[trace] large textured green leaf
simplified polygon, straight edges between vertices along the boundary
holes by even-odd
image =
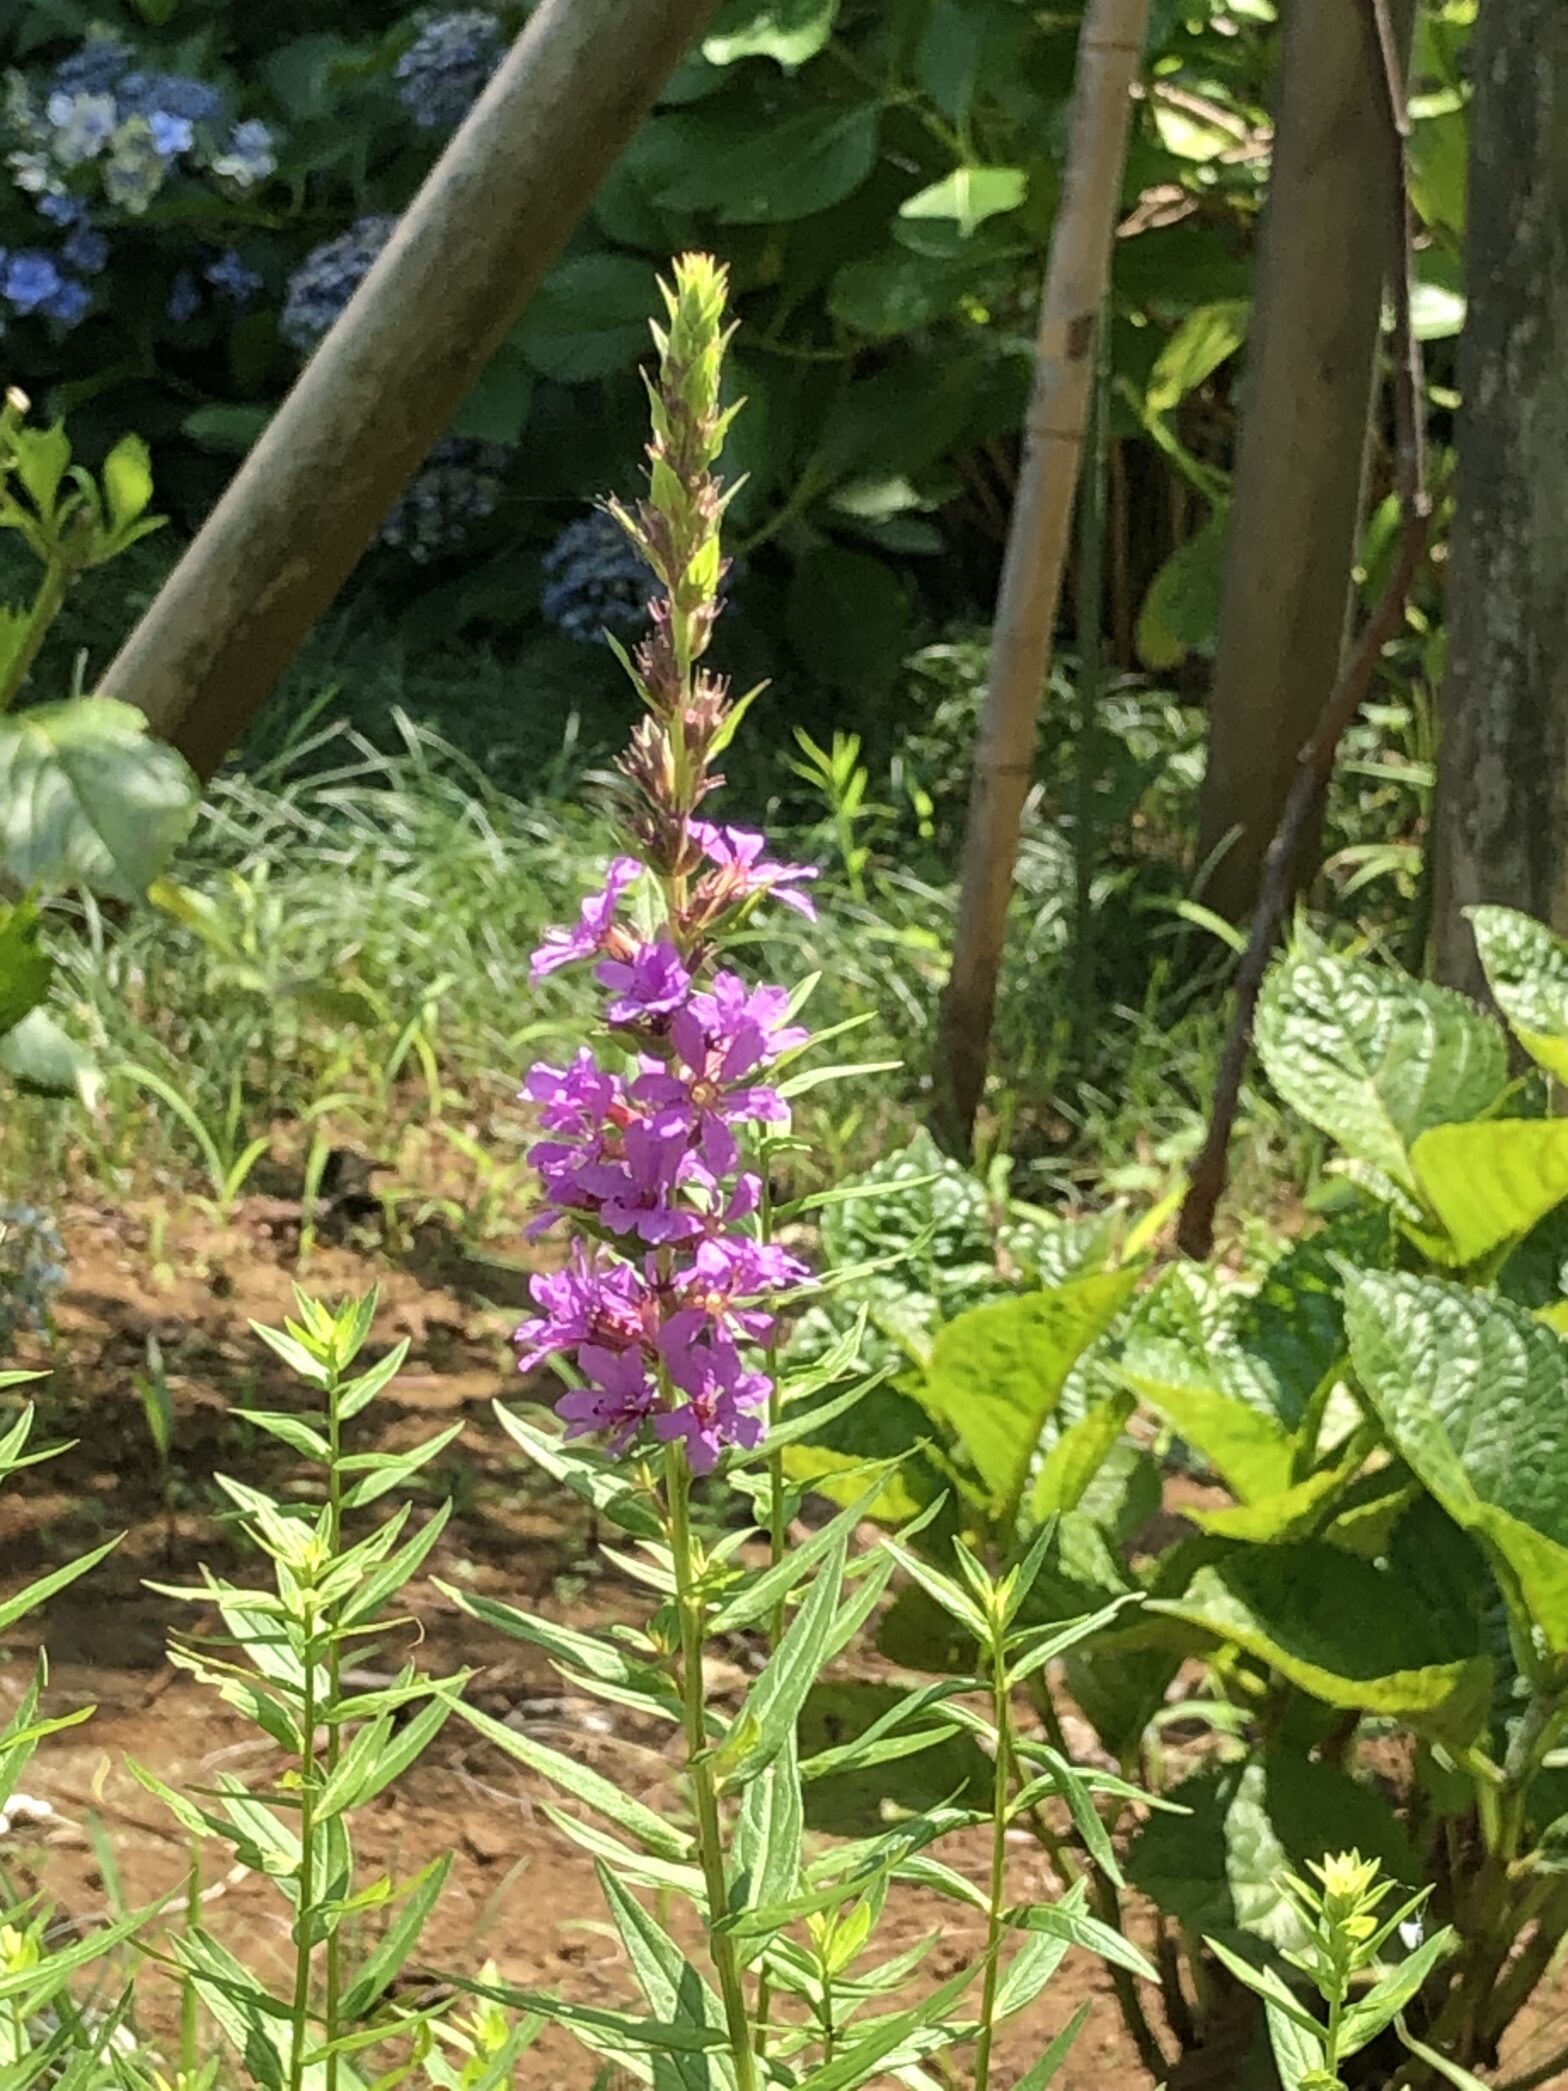
[[[1069,1371],[1086,1349],[1107,1330],[1134,1290],[1136,1271],[1089,1275],[1054,1288],[972,1309],[939,1332],[919,1398],[931,1413],[956,1431],[998,1510],[1020,1503],[1043,1427],[1057,1405]]]
[[[1515,910],[1497,906],[1478,906],[1467,910],[1489,986],[1503,1016],[1525,1049],[1558,1080],[1568,1081],[1568,944],[1543,924]]]
[[[0,1070],[24,1089],[43,1096],[77,1096],[91,1109],[102,1090],[102,1075],[92,1057],[68,1035],[44,1007],[33,1009],[0,1037]]]
[[[515,334],[516,346],[538,372],[563,384],[576,384],[611,375],[634,364],[649,349],[648,314],[657,308],[656,272],[650,263],[625,255],[604,252],[579,255],[557,266],[534,296]]]
[[[1272,1546],[1244,1546],[1197,1570],[1182,1596],[1152,1601],[1149,1610],[1196,1626],[1266,1662],[1303,1690],[1332,1706],[1402,1717],[1450,1735],[1472,1736],[1489,1707],[1491,1663],[1479,1653],[1473,1621],[1431,1609],[1409,1582],[1324,1541],[1308,1540]]]
[[[732,0],[722,10],[703,46],[703,55],[710,65],[727,66],[748,57],[768,57],[791,71],[819,53],[831,38],[840,0]]]
[[[655,201],[671,210],[714,210],[723,223],[776,223],[802,219],[843,201],[864,182],[876,166],[879,110],[874,102],[822,105],[768,126],[729,116],[706,136],[705,147],[660,192]]]
[[[1420,1135],[1410,1153],[1418,1189],[1442,1223],[1452,1246],[1452,1261],[1468,1265],[1524,1235],[1568,1196],[1568,1119],[1523,1120],[1501,1119],[1435,1127]]]
[[[175,751],[149,737],[141,711],[108,698],[89,698],[35,708],[0,720],[0,866],[22,885],[50,889],[81,887],[128,902],[142,898],[188,832],[198,804],[198,788],[188,766]]]
[[[1258,1011],[1257,1044],[1268,1077],[1286,1103],[1337,1141],[1350,1155],[1383,1172],[1408,1193],[1417,1188],[1409,1150],[1430,1127],[1477,1118],[1495,1104],[1507,1080],[1506,1042],[1500,1028],[1463,995],[1360,962],[1326,955],[1303,955],[1283,960],[1270,974]]]
[[[1301,1872],[1328,1852],[1355,1846],[1366,1856],[1376,1856],[1395,1878],[1410,1878],[1413,1864],[1408,1842],[1394,1812],[1375,1789],[1341,1772],[1284,1749],[1200,1773],[1177,1786],[1168,1797],[1190,1813],[1153,1813],[1127,1851],[1126,1870],[1134,1886],[1191,1930],[1213,1934],[1251,1933],[1283,1949],[1303,1944],[1303,1924],[1277,1885],[1282,1872]]]
[[[1352,1358],[1362,1386],[1401,1454],[1454,1521],[1484,1541],[1533,1621],[1556,1652],[1568,1652],[1568,1350],[1557,1333],[1520,1306],[1445,1282],[1403,1274],[1357,1273],[1347,1287]]]
[[[1193,1509],[1189,1514],[1205,1532],[1255,1543],[1280,1543],[1317,1534],[1332,1515],[1335,1506],[1359,1472],[1368,1453],[1372,1433],[1356,1433],[1341,1457],[1281,1492],[1255,1502],[1213,1510]]]
[[[0,1036],[9,1032],[43,1000],[48,991],[53,970],[51,957],[41,947],[37,910],[29,904],[8,907],[0,903]]]

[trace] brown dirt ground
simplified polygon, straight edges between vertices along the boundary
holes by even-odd
[[[78,1441],[61,1459],[27,1473],[0,1500],[0,1590],[116,1533],[126,1535],[109,1561],[46,1608],[53,1710],[96,1705],[92,1721],[48,1740],[23,1783],[58,1811],[31,1851],[10,1849],[12,1866],[36,1864],[59,1908],[86,1920],[105,1903],[105,1845],[126,1899],[139,1905],[174,1889],[189,1867],[186,1840],[124,1767],[134,1757],[170,1782],[200,1785],[221,1769],[265,1783],[272,1749],[165,1660],[168,1629],[194,1624],[192,1610],[147,1588],[147,1579],[187,1583],[199,1562],[234,1566],[210,1477],[223,1470],[286,1491],[290,1455],[233,1418],[233,1406],[298,1406],[297,1390],[247,1326],[289,1311],[294,1243],[287,1207],[256,1199],[220,1230],[193,1215],[158,1227],[156,1279],[150,1280],[147,1216],[75,1210],[65,1215],[72,1281],[62,1304],[54,1378],[41,1400],[47,1436]],[[381,1284],[378,1340],[410,1339],[409,1367],[377,1406],[382,1445],[406,1445],[461,1417],[464,1435],[426,1474],[428,1501],[452,1495],[456,1513],[412,1595],[421,1664],[439,1673],[474,1665],[478,1704],[608,1772],[655,1805],[674,1804],[663,1742],[600,1702],[568,1698],[543,1657],[472,1622],[432,1586],[439,1578],[578,1622],[637,1614],[634,1587],[595,1557],[575,1505],[554,1499],[519,1464],[489,1410],[494,1397],[521,1395],[505,1340],[515,1315],[488,1302],[517,1279],[474,1267],[433,1235],[408,1267],[392,1268],[338,1242],[319,1249],[307,1274],[310,1289],[331,1297]],[[539,1787],[520,1766],[453,1721],[414,1771],[362,1816],[356,1837],[363,1871],[408,1874],[442,1849],[456,1854],[446,1892],[425,1941],[428,1964],[470,1973],[491,1958],[505,1979],[594,2001],[629,2002],[629,1972],[604,1919],[590,1861],[538,1812]],[[1098,1962],[1074,1951],[1038,2005],[1009,2027],[999,2047],[999,2082],[1014,2081],[1086,1997],[1097,2004],[1059,2083],[1063,2091],[1149,2091]],[[286,1943],[282,1904],[266,1880],[240,1871],[207,1883],[208,1922],[276,1981]],[[911,1892],[891,1903],[879,1940],[889,1953],[936,1932],[928,1969],[939,1980],[975,1956],[980,1939],[962,1908]],[[135,1389],[156,1336],[176,1406],[175,1483],[166,1495]],[[593,2068],[568,2038],[550,2030],[525,2058],[518,2084],[588,2086]],[[1061,1889],[1038,1845],[1019,1840],[1013,1893],[1044,1898]],[[0,1689],[13,1705],[30,1669],[31,1635],[20,1626],[8,1637]],[[141,2005],[151,2026],[168,2026],[173,1993],[152,1974]],[[1555,2008],[1525,2032],[1525,2059],[1565,2036]],[[983,1848],[956,1840],[943,1855],[980,1879]],[[711,1684],[721,1697],[743,1686],[743,1669],[717,1667]],[[1238,2081],[1218,2057],[1203,2080],[1217,2091]],[[874,1676],[877,1659],[862,1655],[852,1669]]]

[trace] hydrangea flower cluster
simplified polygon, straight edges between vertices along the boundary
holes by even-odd
[[[46,1332],[52,1325],[54,1301],[66,1278],[65,1253],[56,1222],[50,1214],[29,1204],[0,1205],[0,1364],[4,1363],[17,1334],[22,1331]]]
[[[6,118],[15,145],[6,158],[14,185],[32,200],[47,229],[37,246],[10,251],[0,258],[0,292],[17,314],[48,318],[69,329],[86,317],[94,302],[92,279],[101,274],[111,251],[104,224],[141,217],[175,177],[208,178],[227,191],[241,194],[267,178],[277,166],[271,131],[260,121],[230,122],[220,91],[195,77],[147,69],[126,42],[111,34],[94,34],[41,81],[11,73],[6,88]],[[198,309],[177,283],[169,309]],[[251,274],[236,254],[229,269],[235,283]]]
[[[303,356],[312,353],[339,317],[392,236],[399,221],[394,213],[361,216],[348,230],[313,249],[290,279],[278,328],[285,341]]]
[[[726,683],[701,665],[720,606],[722,486],[713,469],[729,419],[718,407],[726,281],[723,270],[700,255],[678,263],[653,396],[651,498],[609,511],[658,584],[646,635],[627,664],[648,712],[621,764],[627,808],[623,825],[638,853],[618,856],[574,924],[549,931],[532,961],[536,981],[572,964],[593,966],[613,1053],[582,1049],[567,1066],[535,1065],[522,1092],[537,1112],[541,1136],[529,1152],[546,1197],[535,1231],[565,1221],[578,1237],[565,1268],[532,1281],[540,1314],[517,1331],[525,1370],[550,1357],[571,1357],[580,1381],[557,1405],[570,1437],[599,1432],[620,1452],[644,1433],[682,1449],[692,1473],[710,1472],[726,1446],[755,1446],[766,1430],[774,1383],[765,1367],[776,1321],[776,1296],[808,1281],[806,1265],[768,1235],[760,1137],[790,1117],[777,1066],[807,1043],[784,987],[751,984],[721,959],[723,938],[768,898],[810,915],[810,868],[771,860],[762,834],[699,818],[697,809],[721,781],[711,766],[737,721]]]
[[[412,45],[398,60],[394,74],[401,100],[421,129],[452,130],[461,122],[499,64],[508,44],[505,33],[495,16],[480,8],[435,15],[425,21]]]
[[[599,509],[566,524],[541,561],[544,579],[539,606],[544,617],[571,638],[584,643],[606,644],[606,634],[636,635],[646,623],[647,606],[656,582],[650,569],[615,518]]]
[[[405,552],[415,562],[423,565],[462,546],[474,528],[495,512],[512,452],[507,447],[472,438],[446,437],[437,446],[380,530],[382,543]]]

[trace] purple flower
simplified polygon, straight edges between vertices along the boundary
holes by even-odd
[[[640,1350],[615,1351],[596,1345],[583,1345],[578,1352],[578,1364],[590,1384],[571,1390],[556,1403],[556,1412],[567,1425],[565,1435],[569,1439],[597,1432],[608,1432],[611,1452],[620,1452],[629,1444],[654,1406],[658,1394]]]
[[[689,1268],[676,1276],[682,1299],[715,1321],[728,1321],[753,1341],[766,1344],[773,1334],[774,1316],[754,1303],[774,1292],[787,1291],[806,1282],[810,1275],[808,1266],[781,1247],[746,1236],[716,1233],[706,1236],[695,1245]]]
[[[737,1167],[738,1147],[731,1127],[744,1122],[782,1123],[788,1119],[788,1106],[776,1089],[746,1079],[781,1052],[805,1041],[808,1032],[785,1024],[789,998],[781,987],[749,989],[738,976],[726,972],[716,975],[711,992],[694,993],[672,1019],[670,1035],[677,1059],[673,1069],[649,1063],[633,1085],[632,1096],[677,1118],[687,1128],[710,1168],[723,1175]]]
[[[674,945],[662,940],[640,946],[629,959],[605,958],[596,969],[597,980],[615,994],[606,1011],[611,1025],[637,1025],[677,1010],[686,1000],[692,988],[692,978]]]
[[[769,861],[765,857],[766,839],[760,832],[692,820],[688,830],[715,869],[704,883],[711,889],[710,897],[718,906],[731,906],[756,893],[767,893],[812,921],[817,913],[809,895],[797,889],[801,883],[818,877],[817,868]]]
[[[534,1302],[545,1311],[519,1327],[513,1340],[526,1348],[519,1360],[519,1370],[528,1371],[550,1355],[575,1349],[584,1344],[618,1347],[639,1344],[655,1313],[655,1298],[632,1265],[611,1261],[600,1251],[588,1251],[577,1243],[568,1264],[558,1271],[536,1275],[529,1286]]]
[[[579,1184],[599,1200],[598,1218],[613,1233],[635,1235],[654,1246],[688,1239],[702,1231],[701,1214],[676,1200],[687,1184],[704,1184],[707,1178],[691,1148],[687,1127],[676,1118],[663,1116],[634,1121],[625,1127],[622,1156],[590,1164],[578,1173]]]
[[[616,857],[610,865],[604,890],[583,902],[578,922],[573,928],[550,927],[546,932],[544,941],[531,957],[531,977],[535,983],[567,963],[603,953],[614,930],[614,918],[621,895],[638,876],[642,868],[634,858]]]
[[[672,1382],[688,1399],[654,1417],[654,1431],[664,1442],[682,1442],[693,1474],[710,1473],[722,1449],[733,1444],[751,1448],[761,1441],[766,1425],[765,1409],[773,1384],[765,1374],[747,1369],[732,1342],[707,1336],[691,1342],[669,1341],[669,1330],[659,1344]]]
[[[165,158],[173,159],[190,150],[194,142],[194,126],[189,118],[160,109],[153,109],[147,118],[154,146]]]

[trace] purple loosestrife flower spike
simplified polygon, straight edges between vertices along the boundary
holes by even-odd
[[[673,944],[663,940],[639,947],[629,959],[606,959],[596,968],[597,981],[614,992],[605,1014],[612,1025],[631,1026],[668,1016],[682,1007],[692,990],[692,978]]]
[[[605,889],[583,902],[577,924],[572,929],[552,928],[546,931],[544,943],[532,954],[531,976],[535,983],[563,965],[598,955],[607,949],[621,895],[638,877],[642,868],[637,859],[623,856],[615,858],[609,867]]]
[[[819,875],[817,867],[789,865],[765,859],[766,837],[754,831],[700,821],[690,823],[689,831],[714,869],[705,880],[716,909],[730,907],[756,894],[767,893],[811,921],[817,913],[810,896],[797,887]]]

